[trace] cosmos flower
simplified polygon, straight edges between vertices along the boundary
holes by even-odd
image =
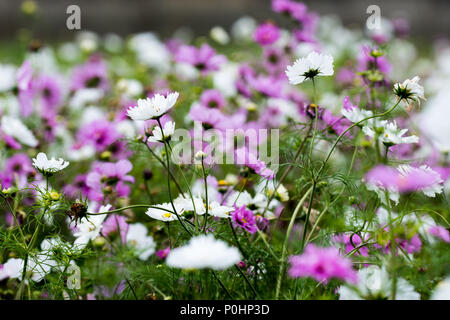
[[[143,261],[147,260],[151,255],[155,252],[156,244],[153,238],[148,235],[148,231],[144,224],[137,223],[129,225],[128,231],[126,237],[126,243],[131,246],[135,248],[138,258]]]
[[[395,120],[393,122],[383,121],[378,121],[376,130],[378,133],[378,139],[387,146],[391,146],[400,144],[404,144],[419,143],[419,138],[414,135],[404,137],[404,135],[409,129],[399,129]],[[364,126],[363,131],[366,135],[372,138],[376,136],[375,130],[368,126]]]
[[[77,231],[73,234],[76,238],[74,242],[74,246],[82,250],[90,241],[95,239],[101,233],[103,223],[107,215],[105,214],[100,215],[93,215],[81,221],[77,225]],[[107,212],[111,210],[112,206],[108,204],[109,205],[101,206],[97,213]]]
[[[384,299],[390,299],[392,290],[392,280],[390,279],[385,267],[381,268],[377,266],[368,266],[370,267],[360,269],[358,272],[358,276],[357,291],[345,285],[341,286],[338,291],[340,300]],[[397,278],[395,300],[419,300],[420,296],[408,282],[402,278]]]
[[[196,237],[191,238],[189,242],[185,246],[172,249],[169,253],[166,260],[166,264],[170,267],[186,269],[202,269],[207,268],[217,270],[225,270],[241,260],[241,255],[237,248],[228,246],[224,241],[217,240],[211,235],[201,235]]]
[[[183,45],[178,49],[175,55],[175,60],[178,62],[186,63],[196,68],[200,72],[205,75],[213,71],[219,70],[221,65],[228,61],[224,55],[217,55],[214,49],[207,44],[203,44],[199,49],[193,46]]]
[[[232,221],[234,226],[237,227],[241,228],[247,231],[252,234],[256,232],[257,230],[256,221],[254,213],[250,210],[247,209],[245,205],[238,207],[234,204],[234,210],[231,214]]]
[[[357,105],[353,105],[350,101],[349,97],[347,95],[344,99],[343,104],[343,108],[341,109],[341,113],[342,115],[353,123],[356,123],[368,117],[373,115],[372,111],[360,109]]]
[[[450,277],[448,277],[438,283],[433,292],[430,298],[430,300],[450,300]]]
[[[57,159],[54,158],[48,159],[46,154],[41,152],[35,157],[37,158],[33,158],[33,166],[35,167],[44,174],[52,174],[62,170],[66,168],[69,164],[70,163],[61,158]]]
[[[258,26],[254,32],[253,38],[255,42],[256,42],[262,46],[264,46],[272,44],[277,41],[280,36],[280,33],[278,27],[272,23],[268,22],[262,24]]]
[[[164,210],[157,209],[155,208],[148,208],[145,214],[152,218],[158,220],[165,222],[169,222],[171,221],[178,220],[177,215],[173,212],[173,208],[171,203],[164,203],[155,205],[154,206],[162,209]],[[176,210],[179,215],[183,214],[184,210],[181,206],[177,206],[174,202],[175,208]]]
[[[169,121],[165,123],[163,127],[163,131],[160,130],[162,129],[158,126],[153,129],[152,134],[148,139],[147,141],[150,142],[163,142],[164,140],[168,141],[173,134],[174,134],[175,128],[175,122]]]
[[[220,109],[225,106],[226,102],[224,98],[222,93],[219,90],[215,89],[210,89],[203,91],[203,92],[200,98],[200,103],[204,106],[210,108],[215,108]]]
[[[416,76],[412,79],[407,79],[402,84],[398,83],[394,84],[394,91],[395,95],[404,102],[406,106],[409,112],[413,107],[413,103],[417,103],[420,107],[421,100],[425,100],[424,92],[424,88],[419,83],[420,77]]]
[[[388,166],[378,165],[370,170],[365,176],[365,180],[368,186],[374,186],[382,189],[400,193],[416,191],[422,191],[426,196],[433,197],[437,194],[442,192],[443,188],[443,181],[438,173],[433,170],[429,167],[425,165],[419,167],[415,167],[407,165],[401,165],[396,169]]]
[[[129,108],[127,111],[127,115],[134,120],[142,120],[157,119],[169,111],[175,104],[178,98],[179,94],[178,92],[168,93],[167,98],[159,94],[155,94],[152,98],[140,99],[137,102],[137,106]]]
[[[312,79],[317,76],[330,76],[334,74],[333,65],[333,57],[330,55],[321,54],[314,51],[312,51],[306,57],[297,59],[292,66],[288,66],[286,70],[286,74],[289,80],[289,84],[296,85],[301,83],[308,79]]]
[[[33,148],[37,146],[39,142],[35,137],[33,133],[23,124],[21,120],[8,116],[3,116],[1,120],[1,129],[3,133],[18,140],[18,141],[27,146],[33,147]]]
[[[126,160],[121,160],[116,163],[108,162],[97,163],[91,172],[89,172],[86,178],[86,185],[90,188],[89,193],[89,199],[96,201],[100,201],[104,200],[105,195],[109,195],[113,194],[119,197],[125,197],[129,195],[130,191],[130,187],[125,183],[134,183],[134,177],[128,174],[132,169],[132,165],[130,161]]]
[[[357,283],[357,273],[352,268],[351,260],[340,255],[339,250],[333,247],[325,248],[316,247],[314,244],[308,244],[303,254],[295,256],[290,256],[289,261],[291,266],[288,272],[291,277],[312,277],[317,281],[327,283],[330,279],[335,278],[352,283]]]

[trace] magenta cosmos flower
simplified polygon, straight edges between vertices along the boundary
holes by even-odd
[[[73,69],[71,84],[71,90],[76,90],[84,88],[97,88],[105,90],[108,88],[107,75],[107,67],[105,63],[97,57],[93,57],[86,63],[82,65],[78,66]]]
[[[323,248],[317,247],[313,244],[309,244],[305,249],[304,253],[300,255],[290,257],[289,260],[291,266],[288,272],[290,276],[295,278],[300,277],[311,277],[320,282],[327,283],[330,279],[335,278],[342,280],[346,282],[357,283],[357,273],[352,267],[351,260],[340,255],[339,250],[334,247]]]
[[[254,215],[252,211],[247,209],[245,205],[238,207],[234,205],[235,210],[231,213],[231,218],[234,226],[237,227],[241,228],[247,231],[252,234],[256,232],[257,230],[256,220]]]
[[[187,63],[193,66],[198,70],[204,75],[208,74],[210,72],[219,70],[220,66],[227,61],[226,56],[216,54],[216,51],[207,44],[203,44],[199,49],[193,46],[184,45],[180,47],[175,55],[175,60],[178,62],[182,62]]]
[[[280,36],[280,32],[277,26],[269,22],[268,22],[258,26],[254,32],[253,38],[255,42],[259,43],[262,46],[264,46],[272,44],[278,40]]]
[[[220,91],[216,89],[214,89],[204,90],[200,98],[200,103],[204,106],[210,108],[215,108],[219,109],[225,106],[226,102],[225,99]]]
[[[107,194],[116,195],[119,197],[125,197],[129,195],[130,191],[130,187],[125,183],[134,183],[134,177],[128,174],[132,169],[132,164],[127,160],[121,160],[116,163],[106,163],[100,162],[95,165],[93,170],[86,176],[86,185],[90,188],[89,193],[89,199],[95,201],[102,201]]]
[[[262,177],[272,180],[276,174],[272,170],[267,167],[265,163],[257,158],[251,151],[244,147],[235,150],[235,160],[236,164],[240,165],[244,164],[246,166],[254,172]]]
[[[56,111],[60,105],[62,100],[62,92],[61,88],[60,83],[55,77],[44,75],[39,75],[33,82],[33,93],[35,97],[38,97],[41,104],[41,113],[45,114],[50,111]]]
[[[31,62],[27,60],[22,65],[18,70],[16,76],[17,80],[18,98],[21,112],[22,116],[27,117],[33,112],[33,107],[32,103],[33,97],[32,83],[33,71],[31,64]]]
[[[100,152],[107,150],[105,149],[123,136],[119,133],[116,129],[115,125],[106,120],[99,119],[101,120],[95,120],[85,125],[78,131],[77,136],[77,140],[83,143],[83,145],[87,145],[86,144],[94,146],[97,151]]]

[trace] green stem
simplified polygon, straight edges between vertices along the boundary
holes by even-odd
[[[296,207],[289,223],[285,238],[282,249],[282,252],[279,273],[276,288],[275,299],[278,299],[280,293],[281,285],[284,273],[286,261],[287,248],[291,231],[292,231],[293,226],[298,213],[303,203],[307,197],[312,191],[314,187],[310,187],[306,192],[302,198],[301,198]]]

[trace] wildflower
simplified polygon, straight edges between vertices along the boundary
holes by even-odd
[[[373,299],[390,299],[392,290],[392,280],[390,279],[385,267],[381,268],[377,266],[371,266],[359,270],[357,276],[358,276],[357,291],[345,285],[340,287],[338,291],[340,300],[350,300]],[[395,300],[419,300],[420,296],[406,280],[402,278],[397,278]]]
[[[391,146],[400,144],[404,144],[419,143],[419,138],[414,135],[403,137],[403,136],[409,129],[399,129],[395,120],[393,122],[381,121],[376,124],[377,128],[373,129],[368,126],[363,126],[363,132],[368,136],[374,138],[377,134],[379,140],[387,146]]]
[[[173,134],[175,130],[175,122],[169,121],[164,124],[163,131],[161,131],[161,128],[157,126],[152,132],[152,136],[148,137],[148,142],[161,142],[170,140],[170,138]]]
[[[16,73],[16,67],[12,65],[6,64],[0,64],[0,92],[5,92],[10,90],[14,88],[16,81],[15,77]]]
[[[435,288],[430,298],[432,300],[450,300],[450,277],[446,277],[443,281],[439,282],[437,286]]]
[[[173,212],[173,208],[171,204],[172,203],[162,203],[154,206],[162,209],[150,208],[146,211],[146,214],[150,217],[164,222],[168,222],[173,221],[178,219],[176,214]],[[176,207],[177,212],[180,216],[184,211],[180,206]]]
[[[352,268],[351,260],[341,256],[338,249],[333,247],[325,248],[321,248],[317,247],[313,244],[308,244],[303,254],[296,256],[291,256],[289,259],[291,266],[288,272],[291,277],[313,277],[316,281],[327,283],[330,279],[335,278],[352,283],[357,283],[357,273]]]
[[[135,248],[138,256],[140,260],[145,261],[151,255],[155,252],[156,243],[152,237],[147,235],[148,231],[144,225],[140,223],[130,224],[127,234],[126,239],[127,243]]]
[[[415,101],[420,107],[420,99],[425,100],[424,92],[424,88],[419,83],[420,77],[416,76],[412,79],[405,80],[402,84],[398,83],[394,84],[394,92],[400,100],[402,100],[406,105],[409,112],[412,108]]]
[[[0,265],[0,282],[4,279],[10,278],[12,279],[21,277],[24,264],[24,260],[23,259],[15,258],[10,258],[7,262],[2,265]]]
[[[290,84],[294,85],[299,84],[303,82],[308,79],[312,79],[317,76],[330,76],[334,74],[333,65],[333,57],[330,55],[321,54],[313,51],[308,54],[308,57],[301,58],[296,60],[293,65],[287,67],[286,74],[289,79]]]
[[[434,236],[441,239],[442,240],[447,243],[450,243],[450,238],[449,231],[445,228],[441,226],[433,226],[428,229],[428,231],[429,233]]]
[[[220,109],[225,106],[226,102],[222,94],[219,90],[215,89],[204,90],[200,98],[200,101],[203,106],[210,108],[215,108]]]
[[[212,235],[201,235],[192,238],[187,245],[177,248],[171,250],[167,257],[166,262],[168,266],[177,268],[188,269],[201,269],[208,268],[216,270],[224,270],[241,260],[241,255],[236,247],[230,247],[224,242],[220,240],[216,240]]]
[[[135,180],[134,177],[128,174],[132,169],[132,164],[127,160],[121,160],[116,163],[107,162],[101,163],[97,163],[92,171],[86,176],[86,185],[90,188],[89,193],[89,198],[94,201],[102,201],[104,198],[104,192],[109,188],[115,187],[115,193],[120,197],[128,196],[130,192],[130,188],[125,184],[128,182],[133,184]]]
[[[186,63],[194,67],[204,75],[208,74],[210,72],[219,70],[220,66],[227,61],[226,57],[223,55],[217,55],[214,49],[207,44],[203,44],[199,49],[193,46],[183,45],[178,49],[175,55],[175,60],[178,62]]]
[[[96,88],[100,89],[104,91],[108,88],[108,84],[107,80],[108,72],[106,64],[101,60],[95,56],[92,56],[88,62],[82,65],[75,67],[73,70],[71,82],[71,90],[76,91],[80,89],[89,88]]]
[[[160,259],[165,259],[168,255],[170,251],[170,247],[166,247],[168,248],[158,250],[156,253],[156,256]]]
[[[252,234],[256,232],[257,230],[256,221],[254,213],[250,210],[247,209],[245,205],[238,207],[234,204],[234,210],[231,214],[232,221],[234,226],[237,227],[237,226],[247,231]]]
[[[253,37],[255,42],[259,43],[262,46],[264,46],[272,44],[277,41],[280,36],[279,28],[272,23],[268,22],[258,26],[254,32],[254,33]]]
[[[27,59],[18,70],[16,76],[17,79],[18,97],[20,103],[20,107],[22,116],[27,117],[33,112],[32,98],[33,94],[32,84],[33,70],[31,66],[31,62]]]
[[[23,144],[34,148],[38,145],[38,141],[33,134],[19,119],[8,116],[3,116],[1,120],[1,129],[3,133],[16,139]]]
[[[33,166],[35,167],[45,175],[46,174],[52,174],[62,170],[66,168],[69,164],[70,163],[61,158],[60,157],[57,161],[55,158],[48,159],[46,154],[41,152],[36,156],[37,157],[32,159],[33,161]]]
[[[443,181],[439,174],[426,165],[419,167],[414,167],[407,165],[400,166],[396,169],[388,166],[379,165],[368,172],[365,178],[366,183],[370,186],[375,186],[385,190],[403,193],[404,192],[421,191],[426,195],[433,198],[437,193],[441,193],[443,189],[442,185]]]
[[[178,92],[168,93],[167,98],[159,94],[155,94],[152,98],[140,99],[137,102],[137,106],[129,108],[127,111],[127,115],[134,120],[140,120],[159,119],[163,115],[169,111],[175,104],[178,98],[179,94]]]
[[[235,150],[236,164],[243,164],[253,171],[255,173],[269,180],[271,180],[275,177],[275,173],[270,169],[266,166],[265,162],[260,160],[249,150],[244,147],[240,148]]]
[[[372,111],[368,110],[364,110],[360,109],[357,105],[353,105],[350,101],[348,96],[347,95],[344,99],[343,104],[343,108],[341,109],[341,113],[342,115],[353,123],[356,123],[368,117],[373,115]]]
[[[101,232],[103,223],[107,215],[105,214],[98,215],[93,215],[86,219],[77,225],[77,231],[73,234],[76,238],[74,242],[74,246],[80,249],[82,249],[88,244],[90,240],[94,240]],[[108,204],[100,207],[98,213],[102,213],[107,212],[111,210],[112,206]]]
[[[120,237],[122,241],[122,243],[126,243],[126,239],[128,231],[130,226],[126,221],[127,220],[124,216],[113,214],[108,216],[108,217],[103,224],[102,231],[103,236],[108,236],[116,232],[120,232]]]

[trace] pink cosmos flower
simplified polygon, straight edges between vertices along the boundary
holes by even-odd
[[[116,128],[113,123],[109,122],[110,121],[99,119],[101,120],[95,120],[81,127],[77,134],[77,140],[83,142],[83,144],[89,144],[95,147],[95,149],[99,152],[105,151],[106,148],[121,137],[121,134],[117,132]]]
[[[199,49],[193,46],[184,45],[180,47],[175,55],[175,60],[178,62],[184,62],[189,64],[193,66],[198,70],[204,75],[208,74],[210,72],[219,70],[220,66],[227,61],[226,57],[223,55],[217,55],[215,50],[207,44],[203,44]]]
[[[450,243],[450,236],[449,231],[445,228],[441,226],[433,226],[428,229],[428,233],[443,240],[444,242],[449,243]]]
[[[436,193],[440,193],[443,187],[442,186],[443,180],[441,179],[439,174],[427,166],[415,167],[405,165],[401,166],[397,169],[384,165],[380,165],[373,168],[366,174],[365,179],[367,183],[384,189],[401,192],[410,192],[419,190],[424,192],[427,196],[434,197]]]
[[[125,197],[129,195],[130,191],[130,187],[126,185],[126,182],[134,183],[135,180],[133,176],[127,175],[132,169],[132,164],[127,160],[121,160],[116,163],[106,162],[108,163],[100,162],[94,165],[94,169],[86,176],[86,185],[90,188],[89,193],[89,199],[96,201],[103,201],[105,194],[114,194],[120,197]]]
[[[9,177],[11,181],[17,181],[17,185],[19,188],[23,188],[26,186],[28,178],[36,176],[36,170],[33,168],[32,163],[30,158],[27,154],[23,153],[19,153],[12,156],[6,160],[5,165],[3,172],[5,178]],[[7,187],[4,184],[3,187]]]
[[[255,216],[252,211],[247,209],[245,205],[243,205],[238,208],[235,204],[234,206],[235,210],[231,213],[231,217],[233,224],[235,227],[239,227],[247,231],[252,234],[256,232],[257,228]]]
[[[111,234],[120,230],[120,236],[123,244],[127,243],[126,242],[126,237],[128,230],[129,226],[127,222],[125,217],[119,215],[113,214],[114,215],[109,215],[108,217],[102,225],[102,232],[105,236],[109,236]]]
[[[49,111],[54,111],[60,106],[62,99],[62,91],[59,83],[57,79],[51,76],[43,75],[39,75],[33,82],[33,95],[39,97],[41,104],[41,113],[45,114]]]
[[[235,163],[239,165],[243,164],[260,176],[271,180],[274,178],[275,174],[271,169],[267,168],[266,164],[255,156],[253,152],[248,149],[244,147],[242,147],[235,150]]]
[[[32,82],[33,70],[30,61],[26,60],[18,70],[16,75],[17,81],[18,95],[18,99],[20,104],[20,108],[22,116],[27,117],[33,112],[33,108],[32,101],[33,97]]]
[[[345,245],[345,250],[347,254],[353,251],[354,251],[354,249],[359,247],[362,243],[362,241],[361,237],[357,234],[340,234],[342,235],[333,236],[333,240],[338,243],[341,243]],[[369,256],[369,250],[367,246],[362,246],[352,254],[355,256],[359,256],[360,255],[365,257]]]
[[[291,266],[288,272],[291,277],[311,277],[320,282],[327,283],[330,279],[335,278],[348,282],[356,284],[358,279],[356,271],[352,267],[351,260],[340,255],[339,250],[334,247],[323,248],[317,247],[313,244],[308,244],[305,249],[304,253],[300,255],[290,257],[289,260]]]
[[[259,43],[262,46],[264,46],[272,44],[278,40],[280,36],[280,32],[277,26],[276,27],[273,23],[267,22],[268,23],[261,24],[258,26],[254,32],[253,38],[255,42]]]
[[[215,108],[220,109],[225,106],[226,102],[225,99],[220,91],[216,89],[214,89],[204,90],[200,98],[200,101],[203,106],[210,108]]]
[[[71,90],[77,90],[83,88],[99,88],[105,90],[108,88],[108,84],[107,79],[108,73],[106,64],[101,60],[97,57],[92,57],[88,62],[73,69],[71,84]]]
[[[156,256],[160,259],[165,259],[168,255],[170,251],[170,247],[166,247],[168,248],[158,250],[156,253]]]

